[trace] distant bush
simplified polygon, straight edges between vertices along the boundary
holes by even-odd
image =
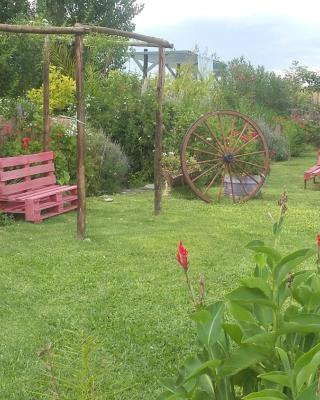
[[[283,161],[288,160],[290,156],[290,152],[289,143],[287,137],[282,133],[277,133],[273,130],[269,124],[262,120],[258,120],[257,122],[267,142],[271,158],[276,161]]]
[[[287,138],[289,143],[291,157],[292,156],[296,157],[301,155],[305,149],[306,137],[305,131],[305,127],[304,123],[299,120],[292,118],[279,116],[275,118],[275,122],[281,124],[283,131]]]
[[[92,194],[98,194],[105,193],[112,194],[120,191],[128,182],[129,164],[128,159],[122,150],[119,144],[113,142],[110,137],[106,137],[102,130],[95,130],[90,128],[88,136],[88,148],[87,146],[88,156],[89,172],[87,175],[88,192]]]

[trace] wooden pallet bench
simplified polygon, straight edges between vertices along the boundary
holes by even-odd
[[[43,219],[64,213],[77,208],[77,185],[62,186],[56,185],[55,169],[53,161],[54,155],[52,151],[35,154],[27,155],[22,155],[14,157],[0,158],[0,211],[12,213],[20,213],[25,214],[25,220],[36,223],[40,223]]]
[[[308,169],[309,170],[304,171],[304,186],[306,190],[308,180],[313,179],[314,184],[315,182],[315,178],[318,176],[320,176],[320,149],[318,152],[318,156],[317,163],[313,166]]]

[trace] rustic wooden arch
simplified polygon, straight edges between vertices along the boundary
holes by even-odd
[[[86,203],[85,180],[85,113],[84,90],[84,64],[83,55],[84,47],[83,38],[85,34],[96,33],[124,37],[138,40],[145,46],[159,47],[159,71],[156,96],[157,100],[155,140],[154,167],[154,212],[157,216],[161,211],[161,167],[162,147],[163,125],[162,110],[164,79],[165,75],[165,48],[173,48],[172,44],[165,40],[132,32],[109,28],[80,24],[69,27],[18,25],[0,24],[0,32],[28,34],[38,34],[45,35],[43,55],[43,83],[44,87],[43,108],[44,129],[43,140],[43,149],[47,151],[49,140],[49,40],[49,35],[56,34],[66,34],[75,35],[75,67],[76,83],[77,105],[77,176],[78,198],[77,225],[77,237],[82,240],[85,238],[86,228]]]

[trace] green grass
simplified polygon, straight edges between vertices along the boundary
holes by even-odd
[[[83,343],[90,341],[92,349],[90,368],[96,379],[97,399],[155,399],[161,390],[157,379],[175,373],[177,367],[196,346],[194,331],[189,316],[191,309],[185,288],[182,274],[175,260],[177,241],[182,239],[190,254],[191,275],[196,281],[201,271],[206,275],[208,301],[219,299],[237,283],[239,277],[250,272],[253,267],[251,254],[243,248],[247,242],[255,238],[271,241],[271,225],[267,212],[278,214],[277,200],[285,184],[289,195],[288,215],[282,238],[282,251],[314,245],[316,233],[320,230],[320,187],[309,182],[309,190],[303,190],[303,170],[314,163],[314,157],[306,157],[272,165],[271,174],[263,190],[263,197],[244,204],[207,205],[188,194],[174,194],[163,199],[163,215],[155,218],[152,213],[153,193],[115,196],[114,202],[108,203],[95,199],[88,200],[88,240],[80,242],[75,239],[75,212],[34,225],[20,221],[12,226],[0,229],[1,249],[0,266],[0,398],[6,400],[53,399],[50,380],[43,363],[37,355],[39,349],[51,342],[54,347],[56,376],[61,380],[61,399],[88,399],[79,395],[79,382],[87,364],[82,354]]]

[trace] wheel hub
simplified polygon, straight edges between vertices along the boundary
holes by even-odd
[[[234,154],[232,153],[226,153],[223,155],[223,159],[225,163],[230,164],[234,162],[235,158],[234,159]]]

